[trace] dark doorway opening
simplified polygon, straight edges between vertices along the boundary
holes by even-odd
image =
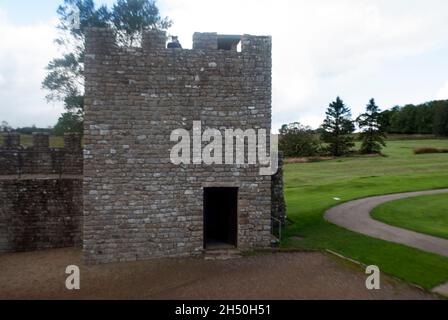
[[[238,188],[204,188],[204,248],[218,247],[224,245],[237,246],[237,232]]]

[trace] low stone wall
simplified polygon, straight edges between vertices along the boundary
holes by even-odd
[[[31,147],[24,147],[20,145],[20,134],[6,134],[3,139],[4,143],[0,147],[0,176],[9,175],[34,174],[70,174],[81,175],[83,170],[83,157],[81,143],[81,139],[80,135],[68,134],[64,136],[64,148],[49,148],[49,135],[45,134],[33,134]]]
[[[283,155],[279,154],[278,170],[276,174],[272,176],[271,195],[272,202],[271,211],[272,217],[278,220],[278,221],[273,221],[275,226],[277,225],[279,220],[284,226],[286,218],[286,204],[284,196],[284,191],[283,168],[284,164],[283,159]]]
[[[49,136],[44,134],[34,134],[31,147],[21,147],[19,134],[6,134],[3,139],[4,143],[0,147],[0,253],[26,251],[77,246],[81,246],[82,204],[82,181],[83,159],[81,144],[81,138],[77,135],[65,135],[63,148],[49,148]]]
[[[51,178],[19,179],[10,179],[0,180],[0,253],[28,251],[56,248],[81,246],[82,198],[82,179],[57,179]]]

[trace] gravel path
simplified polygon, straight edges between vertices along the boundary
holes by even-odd
[[[448,257],[448,240],[392,226],[373,219],[369,213],[377,206],[387,202],[404,198],[426,195],[448,193],[448,189],[442,189],[440,190],[434,190],[417,192],[394,194],[368,198],[349,202],[335,207],[326,212],[325,217],[330,222],[350,230],[374,237],[393,242],[402,244]]]
[[[225,261],[208,261],[201,259],[167,259],[95,266],[86,266],[82,264],[81,251],[77,249],[62,249],[37,252],[0,255],[0,299],[435,299],[436,296],[383,275],[381,277],[381,290],[368,291],[365,287],[366,273],[358,266],[328,254],[318,253],[281,253],[260,255]],[[66,278],[65,267],[74,264],[81,267],[81,291],[67,291],[64,284]]]

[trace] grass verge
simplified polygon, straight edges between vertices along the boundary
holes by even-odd
[[[282,243],[282,247],[309,250],[331,250],[368,265],[374,264],[380,267],[381,271],[428,289],[448,281],[448,258],[401,245],[380,240],[352,232],[326,222],[323,217],[326,210],[343,202],[370,196],[402,192],[443,188],[448,187],[448,154],[428,154],[417,156],[412,153],[412,149],[429,144],[427,140],[411,140],[407,141],[389,141],[388,146],[384,151],[385,157],[365,157],[344,158],[321,162],[289,164],[285,166],[285,193],[288,209],[288,217],[295,222],[285,229]],[[448,140],[430,140],[432,146],[448,148]],[[302,240],[291,240],[292,236],[299,236]],[[342,200],[336,202],[335,197]]]
[[[373,218],[391,225],[442,238],[448,239],[448,194],[433,195],[422,196],[398,200],[386,203],[374,209],[371,215]]]

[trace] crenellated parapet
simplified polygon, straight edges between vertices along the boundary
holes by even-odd
[[[66,134],[64,137],[64,147],[60,148],[50,148],[50,135],[42,133],[33,133],[31,145],[27,147],[22,147],[20,135],[15,133],[3,134],[3,143],[0,147],[0,176],[14,175],[35,174],[43,175],[50,174],[58,174],[81,175],[83,168],[83,156],[81,142],[81,136],[76,134]]]
[[[82,204],[82,183],[83,155],[80,135],[68,134],[64,135],[64,146],[60,148],[50,148],[50,138],[48,134],[36,133],[32,135],[31,145],[26,147],[21,146],[21,136],[15,133],[3,134],[3,142],[0,146],[0,253],[40,250],[77,246],[81,246]]]
[[[268,247],[271,242],[271,176],[259,176],[259,164],[253,166],[222,164],[216,166],[176,165],[170,161],[170,150],[173,146],[171,135],[174,130],[183,129],[190,132],[194,121],[200,121],[203,128],[211,128],[221,131],[231,129],[271,131],[271,74],[272,70],[271,53],[272,41],[270,36],[236,35],[224,35],[216,33],[194,33],[192,49],[168,48],[166,34],[155,29],[143,32],[141,47],[123,47],[114,42],[115,36],[111,30],[89,29],[86,35],[84,143],[84,219],[83,238],[86,263],[94,263],[201,254],[204,248],[204,188],[238,188],[237,247],[243,249]]]
[[[152,29],[143,31],[141,39],[141,45],[132,49],[118,45],[114,31],[106,28],[88,28],[86,35],[86,51],[89,57],[93,58],[93,55],[112,55],[121,52],[137,52],[150,53],[156,51],[176,52],[201,51],[227,51],[243,53],[260,52],[265,52],[270,55],[272,46],[272,36],[237,35],[219,34],[215,32],[195,32],[193,35],[193,42],[192,49],[167,48],[167,43],[168,39],[165,31]]]

